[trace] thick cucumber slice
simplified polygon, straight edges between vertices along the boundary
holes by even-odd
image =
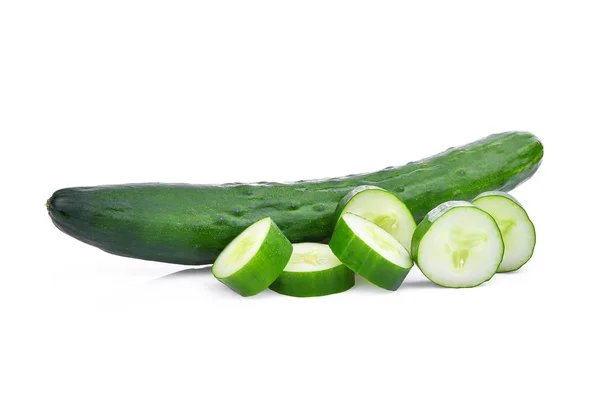
[[[504,257],[497,272],[507,272],[517,270],[522,266],[532,257],[536,241],[535,227],[524,209],[516,199],[507,193],[495,191],[482,193],[473,200],[474,204],[489,213],[496,221],[501,231],[505,247]]]
[[[292,253],[293,248],[290,242],[271,219],[267,217],[256,222],[242,232],[230,243],[226,247],[217,258],[212,268],[213,275],[230,288],[243,296],[252,296],[264,290],[275,281],[285,267]]]
[[[336,216],[338,220],[345,213],[351,213],[357,215],[374,223],[389,233],[397,240],[408,250],[410,249],[411,241],[413,233],[416,228],[416,224],[412,214],[405,204],[401,201],[393,194],[379,187],[364,185],[354,189],[345,196],[340,202],[336,210]]]
[[[327,244],[316,243],[299,243],[293,245],[293,253],[284,270],[269,288],[281,294],[298,297],[309,297],[329,295],[345,291],[354,286],[355,281],[354,272],[345,266],[333,253]]]
[[[354,214],[347,213],[342,215],[338,221],[331,239],[329,245],[334,254],[348,267],[372,283],[387,290],[395,290],[400,286],[413,264],[408,252],[393,236],[375,224]]]
[[[418,225],[413,237],[411,253],[414,260],[426,277],[440,286],[456,288],[477,286],[491,278],[497,270],[502,259],[504,247],[500,230],[492,217],[484,211],[470,203],[462,201],[450,201],[440,205],[428,213],[425,219]]]

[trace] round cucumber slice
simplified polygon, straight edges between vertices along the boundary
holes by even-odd
[[[411,254],[416,263],[425,276],[433,282],[441,286],[454,288],[475,287],[488,280],[494,275],[500,264],[504,251],[504,246],[500,230],[491,215],[470,203],[462,201],[450,201],[440,205],[428,213],[418,226],[413,236]]]
[[[298,297],[308,297],[323,296],[343,292],[354,286],[355,282],[354,272],[345,266],[333,253],[327,244],[315,243],[299,243],[293,245],[293,253],[284,270],[270,287],[274,291],[286,295]]]
[[[518,201],[513,197],[507,193],[495,191],[482,193],[472,201],[475,205],[489,213],[495,220],[501,231],[505,247],[504,255],[501,263],[498,272],[507,272],[514,271],[520,268],[532,257],[536,242],[536,235],[535,228],[527,213]]]
[[[336,210],[337,220],[345,213],[351,213],[357,215],[374,223],[389,233],[397,240],[408,250],[410,250],[411,240],[413,233],[416,228],[416,224],[412,214],[405,204],[393,194],[381,188],[374,186],[365,185],[357,187],[347,194],[340,202]]]
[[[220,254],[213,265],[212,270],[214,276],[223,283],[242,296],[251,296],[257,294],[265,289],[275,281],[285,267],[292,253],[293,248],[291,243],[284,235],[271,218],[267,217],[260,220],[251,225],[235,238]]]
[[[413,264],[408,252],[393,236],[375,224],[359,216],[347,212],[341,216],[337,223],[329,245],[332,251],[343,264],[370,282],[382,288],[389,290],[396,290],[402,283]]]

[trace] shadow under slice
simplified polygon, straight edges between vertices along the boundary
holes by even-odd
[[[203,266],[199,268],[191,268],[178,271],[155,279],[155,281],[164,280],[169,280],[179,278],[210,275],[212,274],[211,266]]]
[[[428,280],[420,280],[416,281],[404,281],[399,290],[403,288],[442,288],[442,287]]]

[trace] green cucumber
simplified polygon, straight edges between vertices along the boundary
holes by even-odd
[[[470,203],[463,201],[450,201],[440,205],[428,213],[425,219],[418,225],[413,237],[411,253],[415,262],[426,277],[433,282],[441,286],[454,288],[475,287],[489,280],[496,272],[502,259],[504,248],[501,232],[493,218],[486,212]]]
[[[413,264],[412,260],[407,250],[390,234],[375,224],[359,216],[349,213],[344,213],[338,221],[329,245],[334,254],[349,268],[370,282],[382,288],[389,290],[396,290],[402,283]]]
[[[212,268],[213,275],[224,284],[243,296],[251,296],[259,293],[273,283],[282,272],[291,256],[293,248],[291,244],[271,218],[267,217],[260,220],[248,227],[229,244],[225,248],[217,258]]]
[[[356,188],[347,194],[340,202],[336,210],[337,220],[345,213],[351,213],[364,218],[374,223],[389,233],[396,239],[409,251],[410,248],[412,236],[416,226],[414,219],[410,211],[403,202],[390,192],[375,186],[365,185]]]
[[[490,136],[462,147],[451,149],[432,157],[402,166],[371,173],[317,181],[302,181],[286,184],[274,183],[209,185],[167,184],[130,184],[107,186],[70,188],[56,191],[47,203],[48,212],[54,224],[62,231],[82,241],[117,255],[178,264],[205,264],[213,262],[224,247],[250,224],[266,216],[271,216],[291,242],[320,242],[328,240],[336,223],[335,210],[340,200],[355,187],[363,185],[376,185],[396,195],[412,211],[415,221],[419,222],[430,209],[447,200],[471,200],[480,193],[491,190],[510,190],[533,175],[542,161],[543,147],[539,140],[531,133],[509,132]]]
[[[355,282],[354,272],[345,266],[332,252],[328,245],[317,243],[299,243],[293,245],[293,253],[284,270],[270,287],[270,289],[281,294],[298,297],[308,297],[323,296],[342,292],[348,290],[354,286]]]
[[[482,193],[473,200],[473,204],[489,213],[496,221],[501,231],[505,247],[504,255],[501,263],[498,272],[507,272],[514,271],[520,268],[532,257],[536,242],[536,237],[535,228],[527,213],[518,201],[513,197],[507,193],[495,191]]]

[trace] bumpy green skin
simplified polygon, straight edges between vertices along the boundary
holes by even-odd
[[[355,277],[354,272],[342,264],[335,267],[321,271],[301,272],[295,272],[283,271],[275,281],[269,288],[278,293],[285,295],[297,297],[314,297],[334,294],[346,291],[353,287],[355,283]]]
[[[473,286],[446,286],[431,279],[419,265],[419,259],[418,261],[420,243],[427,232],[435,222],[437,220],[453,209],[460,207],[471,207],[480,209],[468,201],[448,201],[439,205],[430,211],[422,221],[418,224],[413,236],[411,244],[411,256],[423,274],[431,281],[440,286],[450,288],[469,288],[478,286],[490,280],[493,276],[492,275],[485,281]],[[481,211],[487,214],[493,221],[493,217],[486,212],[482,210]],[[501,234],[498,227],[498,232]],[[504,247],[502,249],[504,253]]]
[[[377,172],[317,181],[300,181],[286,184],[273,183],[209,185],[163,184],[156,183],[70,188],[59,190],[47,201],[48,211],[55,225],[64,232],[82,241],[117,255],[172,263],[197,265],[211,263],[219,253],[232,239],[253,222],[270,215],[292,242],[315,242],[328,240],[335,224],[335,210],[340,200],[355,187],[363,185],[375,185],[387,190],[399,197],[412,212],[417,223],[433,208],[444,201],[455,199],[470,200],[482,192],[492,190],[508,191],[530,178],[540,165],[543,155],[543,145],[533,134],[522,132],[510,132],[493,135],[459,148],[452,148],[435,156],[399,167],[391,167]]]
[[[389,261],[375,251],[357,236],[348,225],[342,217],[337,223],[329,245],[336,257],[349,268],[370,282],[386,290],[394,291],[398,289],[410,271],[412,264],[404,267],[399,266]]]
[[[287,264],[292,254],[293,248],[292,244],[284,235],[274,222],[271,221],[271,226],[264,240],[256,254],[241,268],[233,274],[226,277],[220,277],[215,274],[213,268],[213,275],[220,281],[236,292],[245,297],[255,295],[261,292],[271,285],[280,275]]]

